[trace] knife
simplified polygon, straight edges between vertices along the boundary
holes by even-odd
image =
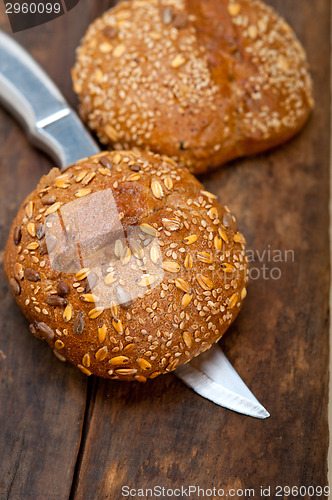
[[[31,142],[50,155],[61,168],[74,163],[84,157],[93,155],[99,152],[100,148],[87,131],[76,114],[69,106],[59,90],[33,58],[15,41],[8,35],[0,31],[0,100],[3,104],[23,125]],[[216,345],[188,363],[177,368],[174,373],[186,384],[203,397],[219,405],[243,414],[263,419],[270,416],[242,380],[219,347]]]

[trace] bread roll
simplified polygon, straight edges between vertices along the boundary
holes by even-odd
[[[102,143],[116,149],[145,149],[170,156],[181,166],[187,166],[194,173],[203,173],[235,158],[263,151],[286,141],[299,131],[307,119],[313,105],[312,85],[305,53],[291,28],[274,10],[258,0],[134,0],[119,3],[90,26],[77,52],[77,61],[72,73],[75,90],[79,97],[81,117],[97,134]]]
[[[237,231],[234,218],[226,207],[222,208],[211,193],[206,192],[201,184],[185,169],[177,167],[171,159],[151,153],[125,152],[104,152],[69,167],[62,172],[55,168],[42,178],[38,186],[22,204],[11,230],[5,253],[5,271],[17,303],[31,323],[30,328],[33,334],[47,341],[59,359],[70,361],[85,373],[111,378],[143,381],[171,371],[208,348],[221,337],[237,315],[246,294],[247,272],[244,237]]]

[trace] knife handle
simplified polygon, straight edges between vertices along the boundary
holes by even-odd
[[[32,57],[11,37],[0,30],[0,100],[7,109],[18,119],[25,129],[31,142],[51,156],[61,168],[75,162],[80,158],[94,154],[101,150],[86,130],[76,114],[70,107],[58,89],[48,76]]]

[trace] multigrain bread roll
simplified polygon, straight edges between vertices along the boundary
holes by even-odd
[[[143,381],[171,371],[208,348],[221,337],[237,315],[246,295],[247,269],[243,236],[237,231],[234,218],[226,207],[222,208],[211,194],[185,169],[177,167],[171,159],[154,154],[129,151],[125,152],[105,152],[81,161],[62,172],[55,168],[41,180],[37,188],[24,201],[13,224],[5,253],[5,271],[17,303],[31,323],[30,328],[33,334],[47,341],[58,358],[70,361],[85,373],[111,378]]]
[[[102,143],[116,149],[146,149],[170,156],[182,166],[186,165],[193,173],[202,173],[234,158],[266,150],[287,140],[299,131],[307,119],[313,104],[311,80],[304,51],[290,27],[275,11],[258,0],[133,0],[120,3],[94,22],[89,28],[77,52],[77,61],[72,73],[75,90],[79,98],[81,117],[97,134]]]

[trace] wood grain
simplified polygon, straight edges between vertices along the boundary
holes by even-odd
[[[328,428],[327,423],[329,257],[328,228],[330,129],[330,1],[316,0],[314,7],[310,0],[274,0],[273,5],[291,23],[307,51],[315,83],[316,108],[308,124],[298,137],[282,147],[263,155],[236,162],[202,179],[208,189],[213,192],[238,215],[238,223],[247,238],[248,248],[256,252],[252,267],[260,270],[260,279],[252,279],[243,311],[221,344],[238,372],[271,414],[268,420],[260,421],[225,410],[199,397],[171,374],[142,385],[89,379],[85,413],[86,380],[78,371],[57,361],[44,345],[30,335],[1,274],[1,293],[2,303],[0,349],[8,356],[0,361],[1,378],[0,447],[0,498],[65,499],[121,499],[121,485],[127,484],[135,488],[159,485],[175,488],[182,485],[197,484],[203,487],[254,488],[259,498],[259,486],[294,485],[325,485],[327,481]],[[48,24],[16,35],[50,74],[70,102],[76,104],[68,74],[74,59],[74,49],[90,22],[113,2],[82,0],[72,12]],[[2,251],[10,223],[21,201],[51,165],[47,158],[33,150],[14,121],[0,110],[0,138],[2,145],[1,222],[0,230]],[[293,251],[284,262],[270,262],[263,250]],[[263,266],[281,269],[281,279],[263,279]],[[8,26],[2,13],[1,24],[8,31]]]

